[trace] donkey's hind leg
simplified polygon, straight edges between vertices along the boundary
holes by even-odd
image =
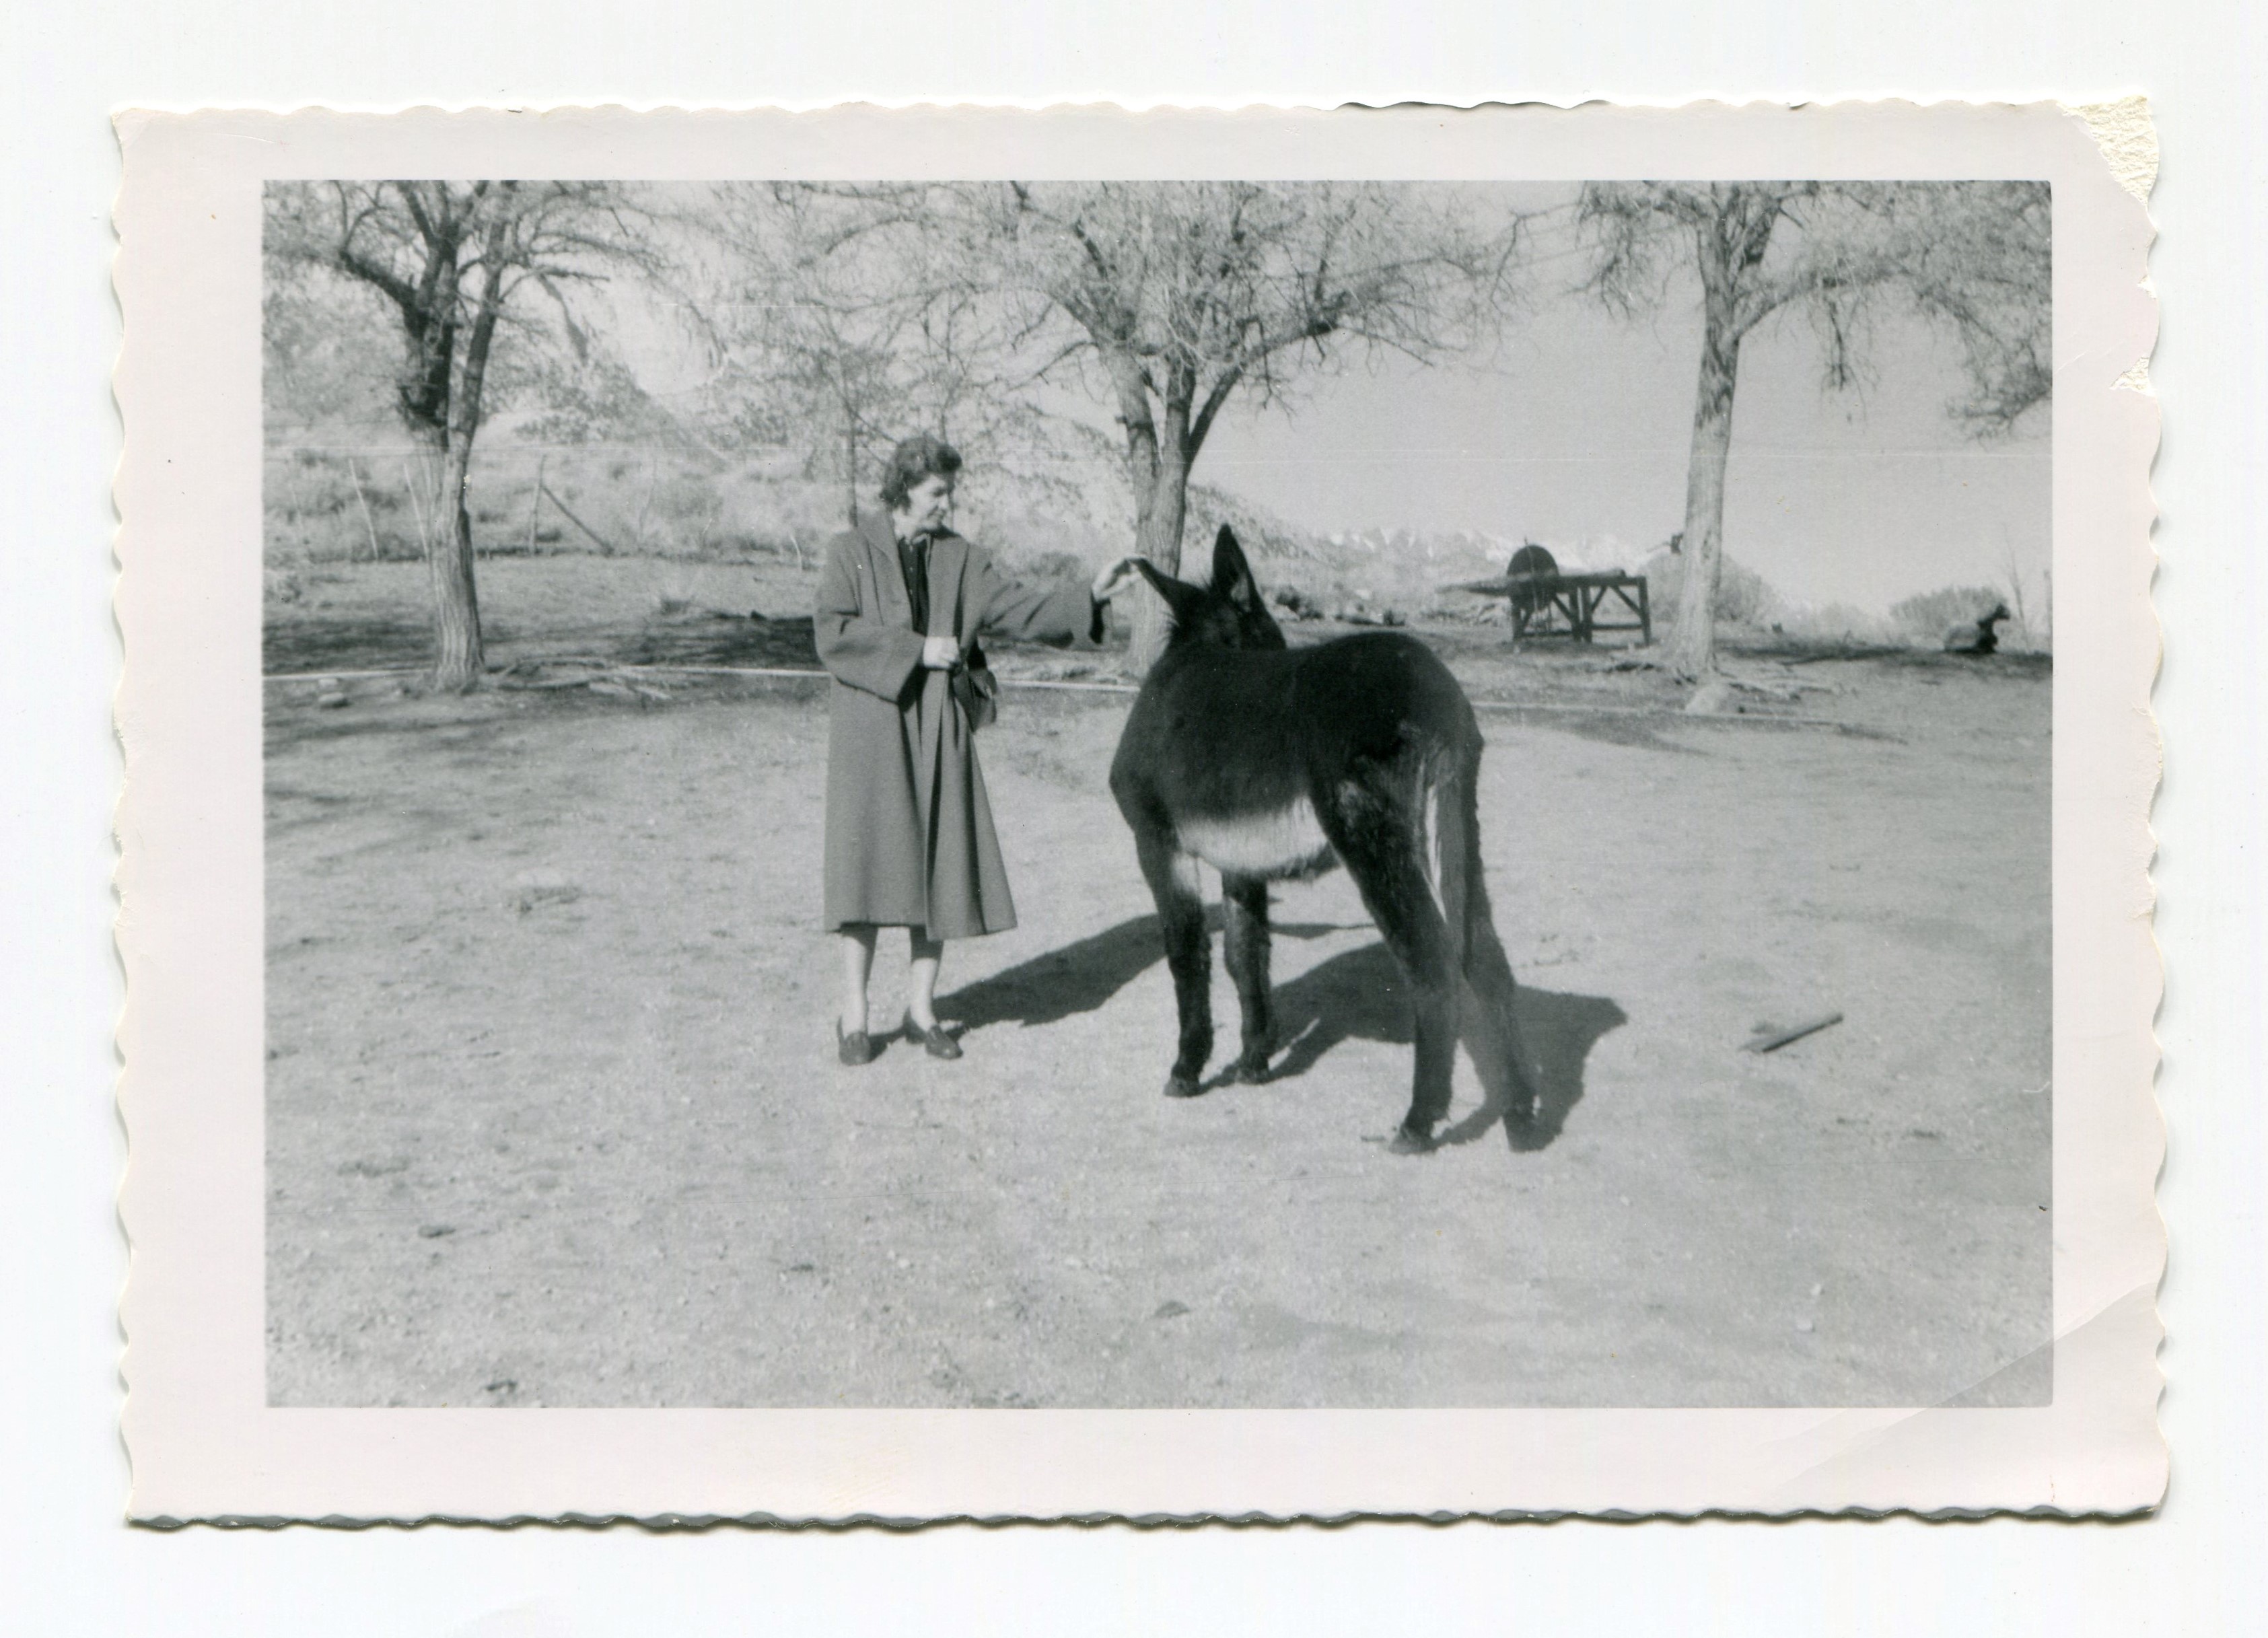
[[[1393,797],[1355,782],[1347,782],[1325,822],[1326,832],[1356,883],[1366,907],[1410,987],[1414,1025],[1413,1091],[1410,1105],[1391,1143],[1396,1153],[1419,1153],[1433,1148],[1433,1129],[1446,1115],[1450,1103],[1462,985],[1445,920],[1426,870],[1418,826]]]
[[[1485,1091],[1502,1108],[1508,1127],[1518,1128],[1532,1122],[1540,1105],[1535,1071],[1527,1052],[1516,1017],[1516,985],[1508,959],[1484,906],[1472,929],[1465,974],[1468,983],[1467,1039]]]
[[[1222,879],[1226,923],[1224,941],[1225,959],[1239,995],[1241,1016],[1241,1051],[1229,1072],[1229,1079],[1255,1084],[1267,1078],[1274,1039],[1270,970],[1270,942],[1267,881],[1258,877],[1225,874]]]
[[[1146,830],[1138,834],[1138,856],[1158,909],[1167,962],[1174,980],[1179,1024],[1179,1049],[1164,1089],[1167,1097],[1196,1097],[1214,1041],[1211,1010],[1211,947],[1195,858],[1179,851],[1163,834]]]
[[[1476,797],[1480,746],[1475,742],[1443,770],[1435,785],[1436,840],[1440,905],[1449,923],[1452,948],[1462,950],[1466,1039],[1491,1106],[1500,1112],[1509,1129],[1531,1122],[1539,1105],[1535,1079],[1517,1025],[1515,979],[1494,926],[1480,849]]]

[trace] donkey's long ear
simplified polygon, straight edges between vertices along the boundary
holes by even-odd
[[[1164,601],[1175,624],[1183,625],[1203,603],[1204,594],[1197,589],[1165,574],[1146,558],[1138,557],[1131,560],[1136,569]]]
[[[1212,592],[1245,610],[1256,609],[1262,606],[1262,597],[1247,560],[1230,526],[1224,523],[1218,533],[1214,545],[1211,585]]]

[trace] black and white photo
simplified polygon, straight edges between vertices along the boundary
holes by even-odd
[[[1799,116],[1757,110],[1734,140],[1581,171],[1583,116],[1506,117],[1488,165],[1413,136],[1407,169],[1286,175],[1172,127],[1123,175],[923,159],[910,115],[860,175],[765,172],[729,140],[698,167],[534,165],[521,130],[465,127],[461,174],[387,166],[383,125],[342,125],[249,181],[257,449],[230,444],[256,511],[256,672],[232,672],[232,768],[257,769],[256,1157],[257,1384],[267,1413],[1403,1413],[1885,1414],[1929,1407],[2057,1418],[2110,1380],[2072,1347],[2075,1246],[2154,1254],[2092,1228],[2134,1174],[2065,1148],[2147,1120],[2147,995],[2091,976],[2136,952],[2094,916],[2134,835],[2073,828],[2135,638],[2117,512],[2080,502],[2093,480],[2147,509],[2132,444],[2068,373],[2074,340],[2137,321],[2071,292],[2119,254],[2118,195],[2042,112],[2021,139],[1915,109],[1848,116],[1870,164],[1828,165]],[[1631,1492],[1769,1506],[1698,1477]],[[1846,1461],[1829,1451],[1790,1470],[1793,1495]],[[1029,162],[1048,151],[1037,124],[1000,138]],[[2092,1015],[2122,1044],[2084,1069]]]

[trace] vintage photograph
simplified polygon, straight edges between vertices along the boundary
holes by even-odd
[[[264,1402],[272,1407],[1310,1409],[2048,1406],[2055,1398],[2051,804],[2056,665],[2053,188],[2047,180],[584,180],[270,178],[258,190]]]

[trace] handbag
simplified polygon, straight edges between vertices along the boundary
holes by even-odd
[[[962,665],[951,673],[950,687],[972,732],[989,725],[997,719],[999,686],[980,646],[971,643]]]

